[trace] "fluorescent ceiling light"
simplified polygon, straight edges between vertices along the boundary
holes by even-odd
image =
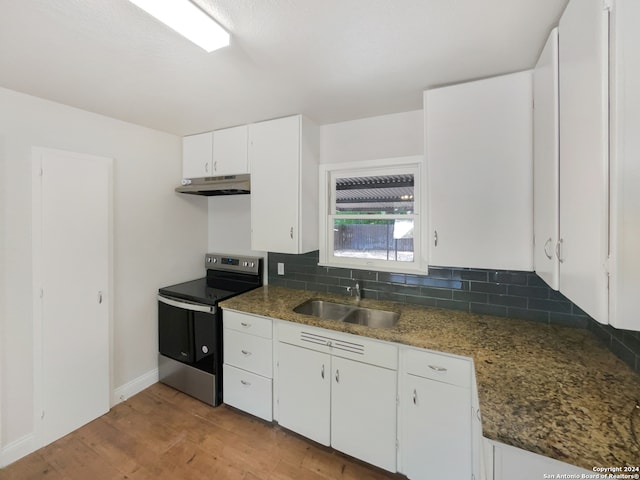
[[[229,45],[230,35],[213,19],[189,0],[128,0],[208,52],[224,47]]]

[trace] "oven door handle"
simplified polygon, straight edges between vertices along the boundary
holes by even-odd
[[[208,313],[215,313],[217,307],[208,305],[177,300],[160,295],[157,296],[158,301],[175,307],[184,309],[192,311]]]

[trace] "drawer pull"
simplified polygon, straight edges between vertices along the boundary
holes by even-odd
[[[321,378],[324,379],[325,377],[325,367],[323,363],[321,370]]]
[[[435,365],[428,365],[429,368],[434,371],[439,373],[443,373],[447,371],[447,368]]]
[[[252,355],[252,352],[250,352],[245,350],[241,350],[241,352],[243,355],[248,356]]]
[[[335,378],[337,383],[339,383],[339,371],[337,368]]]
[[[241,380],[241,384],[245,386],[251,386],[251,383],[247,381],[243,380]]]
[[[416,405],[417,405],[417,392],[415,388],[413,391],[413,404]]]
[[[241,326],[243,326],[245,328],[249,328],[251,327],[251,323],[241,322]]]

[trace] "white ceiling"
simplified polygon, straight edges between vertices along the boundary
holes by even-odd
[[[232,33],[232,46],[209,54],[163,26],[126,0],[0,0],[0,86],[180,135],[204,131],[301,112],[321,124],[422,108],[422,92],[425,88],[532,68],[550,30],[557,22],[568,0],[194,0]]]

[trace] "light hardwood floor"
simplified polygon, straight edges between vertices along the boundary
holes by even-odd
[[[406,477],[385,472],[308,441],[275,425],[264,422],[226,406],[212,408],[163,384],[155,384],[139,394],[113,408],[110,412],[59,440],[0,470],[0,480],[50,479],[55,480],[140,480],[225,479],[320,480],[335,479],[364,480],[402,479]]]

